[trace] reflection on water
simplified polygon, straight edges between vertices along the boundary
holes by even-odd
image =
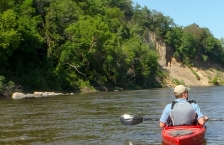
[[[153,118],[159,118],[166,104],[172,102],[174,98],[172,88],[166,88],[164,89],[156,89],[132,91],[95,93],[91,94],[76,94],[72,96],[61,96],[46,98],[41,98],[18,100],[4,99],[0,101],[0,113],[1,117],[0,122],[0,144],[15,145],[17,144],[28,145],[72,145],[76,144],[91,145],[111,145],[162,145],[161,134],[161,130],[158,125],[158,121],[146,121],[138,125],[130,126],[125,126],[120,123],[119,119],[120,115],[127,114],[143,116]],[[222,106],[224,87],[193,87],[189,93],[191,99],[196,100],[204,114],[212,118],[224,118],[224,110]],[[224,133],[223,121],[208,121],[207,124],[206,141],[201,145],[223,144],[224,138],[223,131]]]

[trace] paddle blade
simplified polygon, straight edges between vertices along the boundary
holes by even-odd
[[[125,115],[120,116],[120,120],[123,125],[128,125],[126,126],[135,125],[142,123],[144,119],[143,118],[143,117],[133,115],[129,115],[125,114]]]

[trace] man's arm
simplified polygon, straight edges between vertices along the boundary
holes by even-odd
[[[208,119],[208,117],[206,116],[204,116],[200,118],[199,117],[198,122],[199,124],[204,125],[205,123]]]
[[[166,126],[166,124],[162,122],[160,122],[159,126],[162,128]]]
[[[162,114],[160,120],[159,126],[162,128],[166,126],[166,123],[163,122],[167,122],[167,121],[171,107],[171,104],[168,104],[164,109]]]
[[[194,107],[195,107],[195,110],[197,114],[199,119],[198,118],[198,123],[202,125],[206,124],[205,123],[208,119],[208,117],[203,115],[201,111],[200,112],[200,108],[196,103]]]

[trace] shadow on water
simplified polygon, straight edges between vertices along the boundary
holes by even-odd
[[[119,119],[120,115],[127,114],[158,118],[161,114],[166,104],[172,102],[174,98],[172,88],[166,88],[164,89],[157,89],[130,91],[114,92],[107,92],[84,94],[76,94],[72,96],[61,96],[45,98],[41,98],[18,100],[13,100],[9,99],[5,100],[0,100],[0,113],[1,117],[0,122],[0,144],[11,145],[15,145],[19,144],[26,145],[77,145],[150,145],[163,145],[161,137],[161,128],[158,127],[159,121],[146,121],[138,125],[130,126],[125,126],[120,123]],[[224,118],[223,99],[224,87],[192,87],[189,93],[191,99],[196,100],[204,114],[213,118]],[[223,122],[219,121],[209,121],[205,124],[207,125],[206,140],[202,145],[223,144],[224,140],[223,132],[224,132]]]

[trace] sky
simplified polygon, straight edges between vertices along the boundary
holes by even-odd
[[[191,24],[195,23],[200,26],[198,27],[204,28],[204,27],[208,28],[215,38],[219,39],[224,38],[224,0],[131,0],[135,3],[138,3],[141,7],[148,6],[146,7],[150,10],[155,10],[162,13],[164,16],[168,16],[173,19],[174,23],[180,26],[187,26]]]

